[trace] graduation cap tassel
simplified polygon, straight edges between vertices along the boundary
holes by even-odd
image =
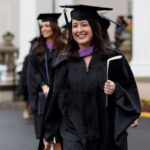
[[[66,22],[67,27],[69,30],[69,25],[68,18],[66,13],[67,11],[65,7],[64,9],[63,13],[64,11],[64,15]]]
[[[66,6],[63,11],[64,12],[64,16],[66,21],[66,25],[69,32],[69,39],[71,39],[71,34],[70,36],[71,32],[70,31],[68,18],[66,12],[67,14],[67,11]],[[68,47],[68,39],[67,41],[66,50]]]

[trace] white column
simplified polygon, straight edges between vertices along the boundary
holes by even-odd
[[[36,0],[20,0],[20,29],[19,29],[20,31],[19,36],[20,34],[19,49],[19,57],[17,63],[17,64],[23,62],[24,58],[29,52],[30,46],[30,42],[36,35],[36,29],[37,25],[36,18],[37,17],[36,14]],[[19,71],[21,68],[18,69],[18,70]]]
[[[150,77],[150,39],[150,19],[150,10],[149,8],[150,4],[150,0],[133,0],[133,49],[131,65],[133,71],[135,76],[138,77]]]
[[[54,0],[39,0],[35,1],[37,2],[36,6],[37,4],[37,15],[40,13],[52,13],[54,8],[53,7],[53,1],[56,1]]]
[[[58,12],[62,13],[61,18],[60,16],[59,23],[61,27],[62,25],[66,24],[65,19],[63,13],[63,8],[59,7],[61,5],[73,5],[74,4],[74,0],[63,0],[65,1],[59,0],[55,0],[55,12]],[[70,18],[70,13],[71,9],[67,9],[67,14],[69,20]]]
[[[10,0],[6,0],[6,31],[10,31],[10,29],[11,17],[10,18],[11,14],[11,1]]]

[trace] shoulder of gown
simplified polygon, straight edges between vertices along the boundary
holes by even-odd
[[[68,61],[68,56],[66,55],[61,55],[57,56],[57,57],[53,59],[52,67],[55,68],[63,64]]]
[[[108,56],[109,58],[112,57],[120,55],[123,56],[122,52],[118,49],[116,48],[110,48],[112,49],[108,49]]]

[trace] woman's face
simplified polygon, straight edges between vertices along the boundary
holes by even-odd
[[[72,32],[74,40],[78,43],[80,48],[85,48],[91,45],[92,40],[93,38],[93,34],[92,29],[88,21],[86,20],[80,20],[82,21],[74,20],[73,18],[72,23]]]
[[[41,33],[43,36],[43,37],[47,39],[48,38],[54,37],[53,36],[53,31],[49,21],[44,21],[40,23],[40,27]]]

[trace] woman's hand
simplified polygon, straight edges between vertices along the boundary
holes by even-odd
[[[114,82],[110,80],[108,80],[105,82],[104,89],[105,94],[110,95],[114,93],[116,87]]]
[[[136,119],[131,125],[131,127],[137,127],[138,125],[138,119]]]
[[[45,94],[46,98],[48,94],[50,89],[48,85],[43,85],[42,87],[43,93]]]
[[[53,142],[52,141],[48,142],[44,139],[43,140],[44,146],[44,150],[50,150],[51,147]]]

